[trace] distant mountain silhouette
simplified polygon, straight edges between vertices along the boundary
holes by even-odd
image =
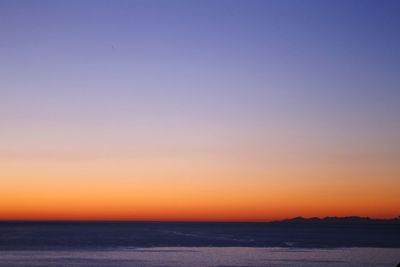
[[[291,223],[295,224],[300,223],[337,223],[354,224],[352,223],[359,224],[359,223],[366,224],[400,224],[400,217],[388,219],[378,219],[366,217],[351,216],[347,217],[327,217],[323,218],[313,217],[309,218],[301,217],[296,217],[294,218],[271,222],[274,223]]]

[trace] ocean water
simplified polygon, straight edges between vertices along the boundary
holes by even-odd
[[[261,223],[178,223],[144,222],[0,222],[0,267],[72,267],[76,266],[101,267],[119,267],[136,266],[151,267],[212,266],[226,267],[263,266],[304,267],[308,266],[345,267],[396,267],[400,262],[400,224],[363,224],[351,223],[313,224]]]
[[[255,247],[282,247],[315,248],[362,247],[400,248],[400,224],[297,224],[275,223],[204,223],[152,222],[0,222],[0,250],[42,250],[99,249],[111,249],[123,247]]]
[[[101,267],[116,267],[139,266],[146,267],[189,266],[200,267],[209,266],[220,267],[235,266],[239,267],[250,266],[254,267],[258,266],[309,267],[321,266],[332,267],[394,267],[400,262],[400,249],[380,248],[352,248],[318,249],[271,248],[237,247],[161,247],[157,248],[123,248],[107,250],[46,250],[4,251],[0,251],[0,267],[25,267],[29,266],[54,267],[86,266]]]

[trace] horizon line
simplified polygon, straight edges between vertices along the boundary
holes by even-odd
[[[94,222],[98,222],[111,223],[115,222],[138,223],[264,223],[283,222],[298,219],[310,220],[315,219],[323,220],[326,219],[348,219],[352,218],[372,220],[377,221],[381,221],[400,220],[400,216],[394,217],[387,217],[383,218],[363,216],[340,216],[310,217],[297,216],[288,218],[272,220],[145,220],[123,219],[0,219],[0,223],[7,222],[88,222],[86,223]]]

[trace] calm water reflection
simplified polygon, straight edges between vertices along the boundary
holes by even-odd
[[[148,267],[153,266],[161,267],[172,266],[253,266],[265,266],[310,267],[317,266],[340,267],[394,267],[400,260],[400,249],[376,248],[354,248],[332,249],[309,249],[263,248],[232,247],[228,248],[221,247],[213,248],[165,247],[167,248],[124,248],[112,250],[62,251],[0,251],[0,267],[29,266],[106,266],[115,267],[138,266]]]

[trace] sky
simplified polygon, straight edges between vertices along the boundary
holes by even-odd
[[[125,220],[240,221],[264,221],[299,216],[366,216],[383,218],[400,216],[400,1],[368,1],[345,0],[331,1],[294,0],[264,1],[207,0],[199,1],[89,1],[46,1],[0,0],[0,219]]]

